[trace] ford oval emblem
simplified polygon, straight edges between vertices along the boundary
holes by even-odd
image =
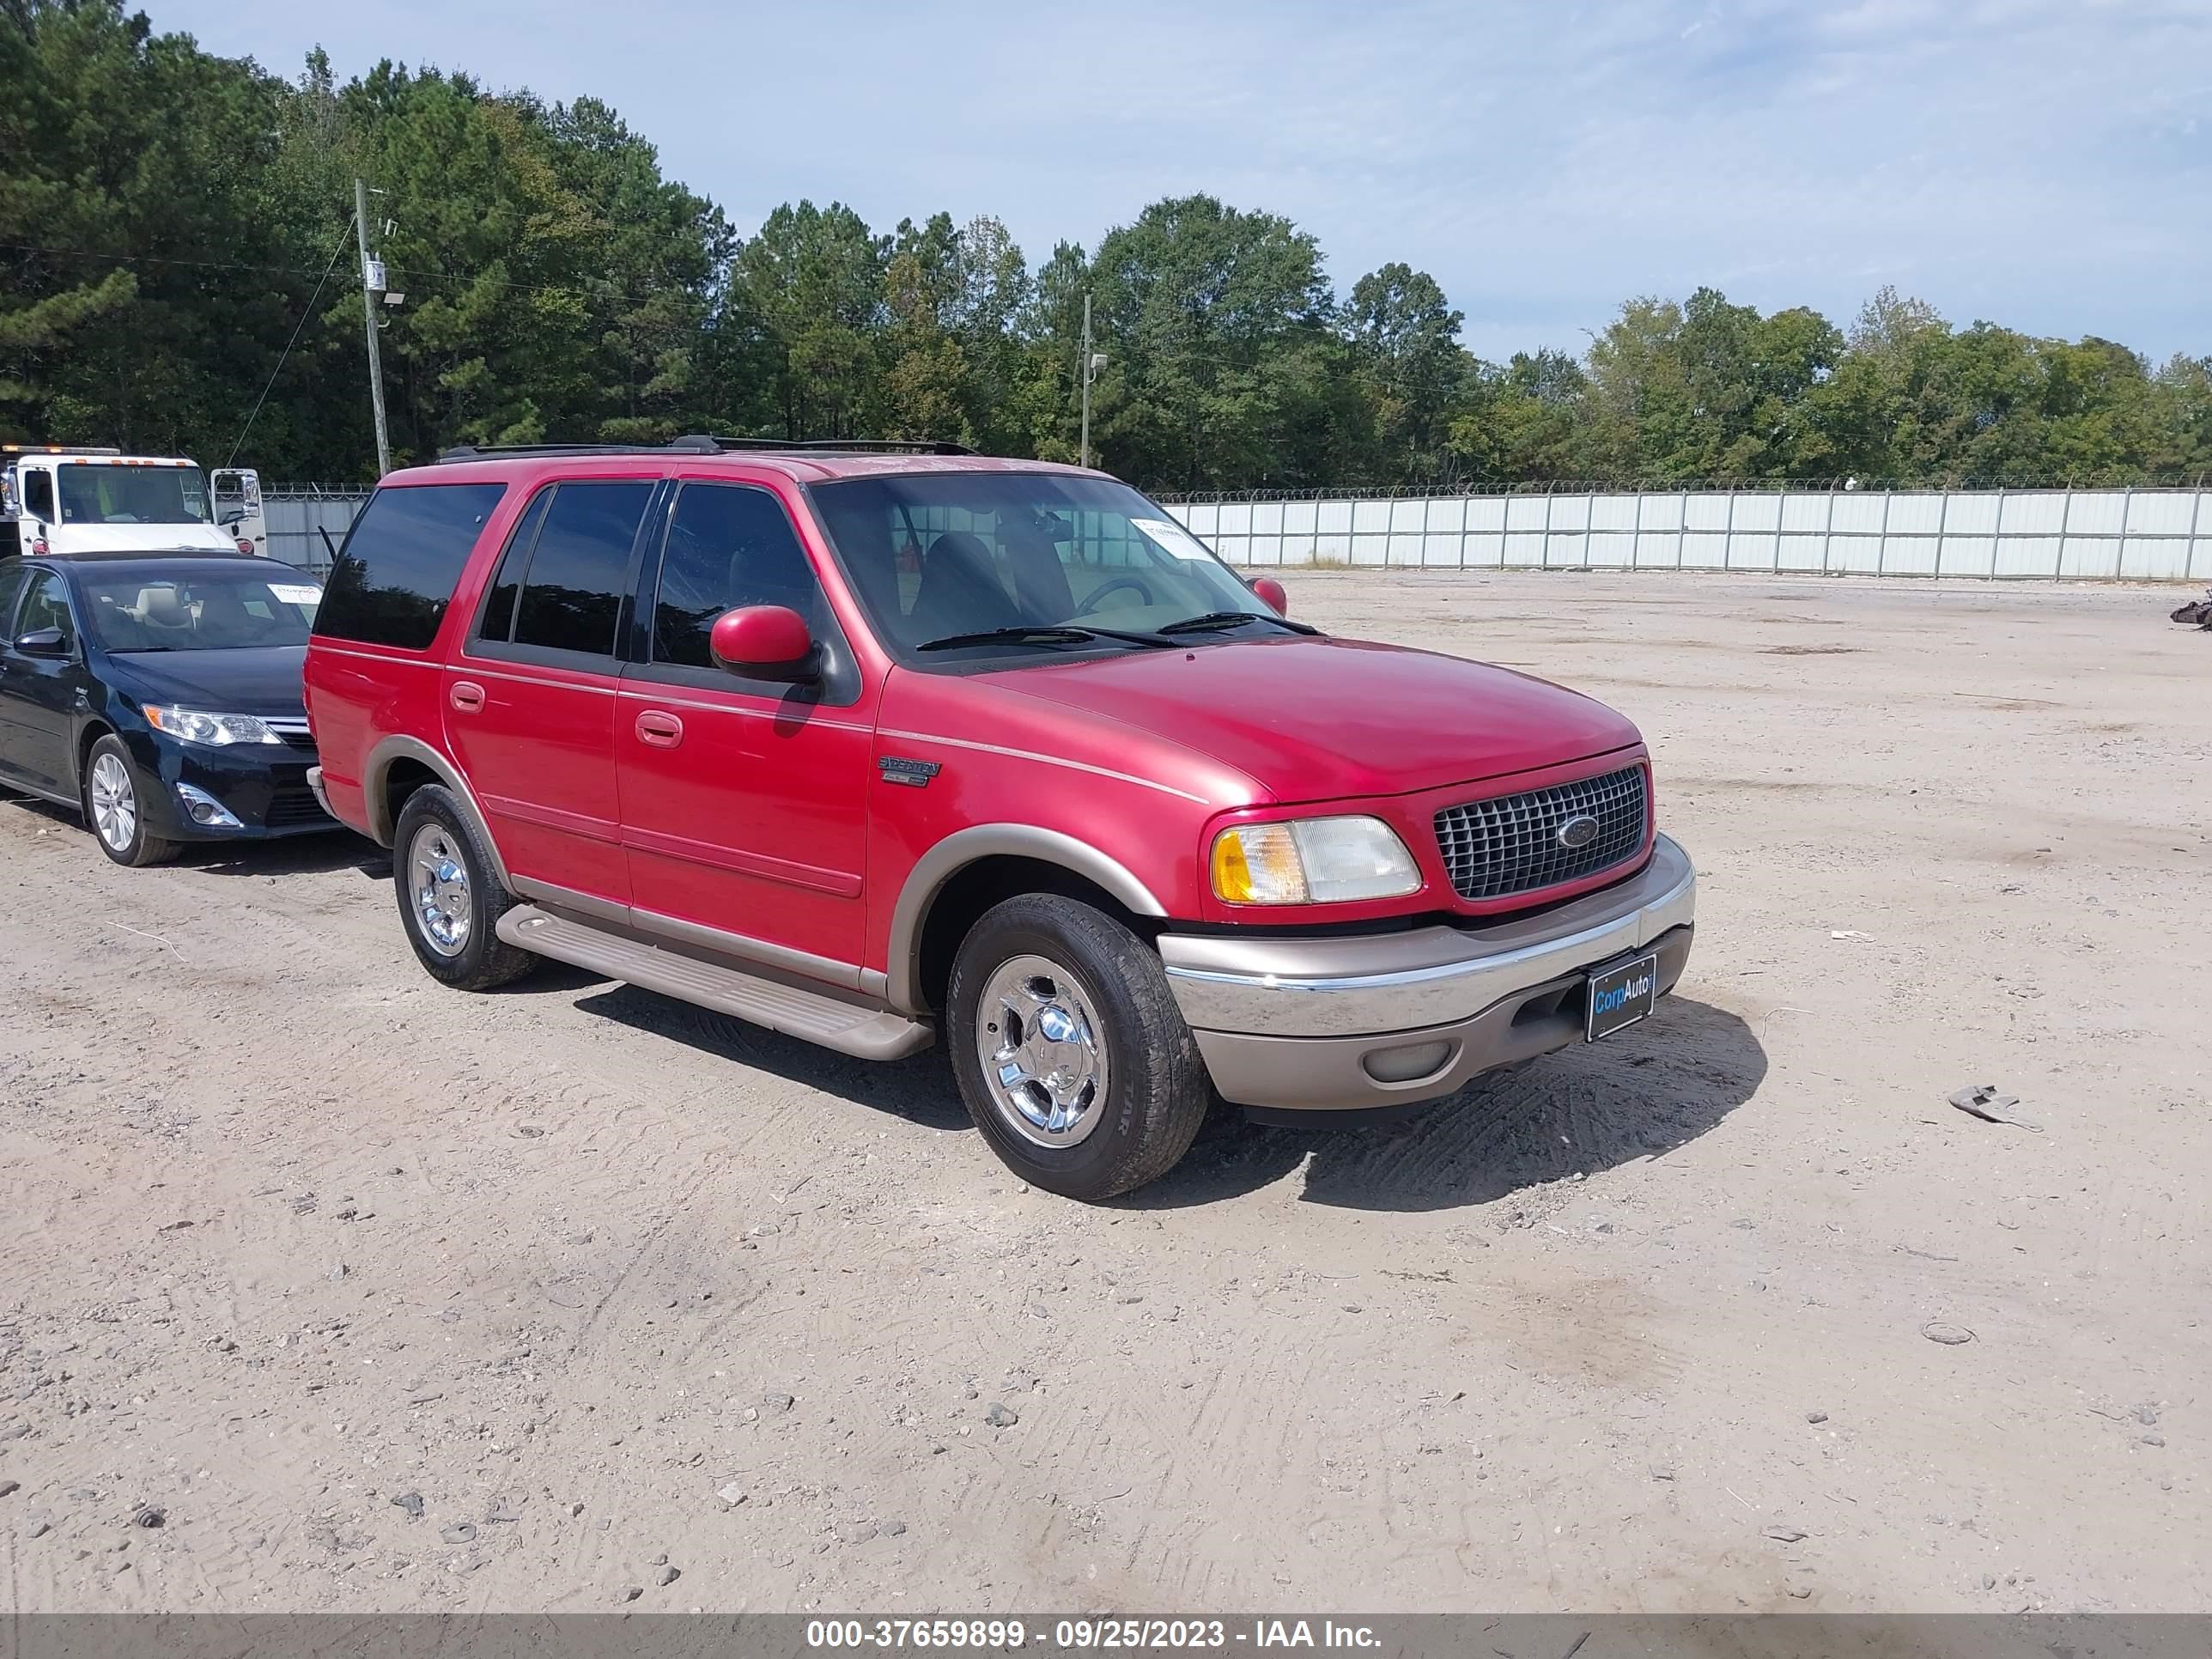
[[[1598,819],[1589,813],[1579,813],[1565,818],[1554,831],[1555,840],[1561,848],[1570,850],[1578,850],[1587,847],[1597,838],[1601,827]]]

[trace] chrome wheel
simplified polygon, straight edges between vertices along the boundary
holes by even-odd
[[[94,830],[109,849],[119,854],[128,853],[136,836],[139,818],[133,783],[128,767],[118,755],[104,752],[96,757],[90,771],[88,793]]]
[[[1067,970],[1041,957],[1025,955],[1009,959],[993,973],[978,1003],[975,1038],[982,1071],[994,1103],[1008,1126],[1040,1147],[1065,1148],[1084,1141],[1102,1119],[1109,1077],[1106,1044],[1090,994]]]
[[[467,947],[472,927],[472,906],[467,867],[456,836],[441,823],[425,823],[411,839],[407,864],[410,912],[425,942],[441,957],[457,957]]]

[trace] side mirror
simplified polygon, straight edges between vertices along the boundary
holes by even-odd
[[[1252,592],[1280,616],[1288,617],[1287,592],[1281,582],[1271,577],[1261,577],[1249,583]]]
[[[71,647],[64,631],[60,628],[50,627],[27,632],[15,640],[15,649],[22,655],[48,659],[64,659],[71,655]]]
[[[814,669],[817,647],[806,623],[796,611],[784,606],[763,605],[742,607],[726,611],[711,627],[710,652],[716,664],[726,670],[757,678],[799,678]]]

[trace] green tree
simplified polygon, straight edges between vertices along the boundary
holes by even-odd
[[[733,321],[753,331],[756,353],[771,380],[770,407],[781,437],[855,437],[874,388],[879,336],[885,324],[884,282],[892,239],[875,235],[854,210],[836,203],[823,210],[805,201],[775,209],[756,235],[738,246],[729,268],[728,288]]]
[[[1504,370],[1480,364],[1468,378],[1461,410],[1450,422],[1448,441],[1464,473],[1476,481],[1497,483],[1585,481],[1601,476],[1591,453],[1591,380],[1578,361],[1565,352],[1516,353]]]
[[[264,267],[289,262],[253,212],[255,177],[272,156],[278,86],[248,65],[203,54],[186,36],[155,34],[143,14],[125,15],[116,0],[29,0],[0,12],[0,421],[11,437],[112,443],[155,449],[204,448],[239,418],[249,397],[258,338],[283,335],[291,284]]]
[[[1140,479],[1177,489],[1305,483],[1330,454],[1334,378],[1344,348],[1330,330],[1332,304],[1315,240],[1278,216],[1239,211],[1203,194],[1157,203],[1103,240],[1091,271],[1112,367],[1097,392],[1093,429],[1108,465]]]
[[[1455,408],[1464,404],[1476,365],[1456,339],[1465,318],[1449,305],[1432,276],[1393,262],[1358,280],[1343,310],[1341,325],[1364,395],[1376,449],[1376,469],[1382,481],[1404,484],[1449,479],[1457,457],[1446,442],[1448,425]]]

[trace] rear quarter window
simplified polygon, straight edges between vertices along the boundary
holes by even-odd
[[[507,490],[503,483],[423,485],[380,489],[355,522],[332,568],[312,631],[318,635],[415,649],[427,648],[434,638],[457,583],[479,536]]]

